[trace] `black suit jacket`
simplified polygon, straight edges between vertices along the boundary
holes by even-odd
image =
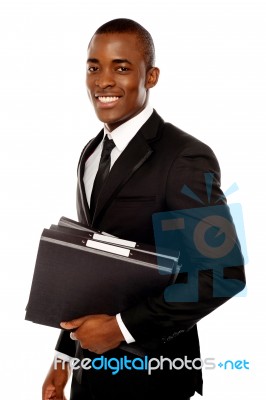
[[[78,167],[77,208],[79,221],[88,224],[122,238],[144,243],[154,244],[152,217],[154,213],[172,210],[179,210],[199,207],[199,203],[181,192],[184,184],[193,190],[205,205],[225,204],[225,200],[220,187],[220,168],[213,151],[205,144],[169,123],[165,123],[155,110],[152,115],[133,138],[113,166],[97,202],[94,216],[91,216],[86,198],[83,178],[85,162],[103,138],[103,130],[83,148]],[[166,302],[163,294],[154,298],[149,298],[144,302],[121,312],[122,319],[136,341],[150,354],[194,359],[200,357],[200,351],[196,323],[242,289],[243,285],[235,285],[235,292],[228,297],[214,298],[212,294],[212,271],[208,269],[200,272],[200,296],[198,302]],[[201,390],[201,373],[198,369],[188,377],[183,369],[178,372],[180,386],[189,385],[200,393]],[[57,344],[57,350],[75,356],[74,342],[69,339],[69,333],[62,333]],[[239,282],[246,281],[242,265],[228,269],[228,276]],[[208,200],[204,176],[207,171],[214,174],[211,198]],[[181,282],[186,280],[186,274],[181,271],[177,280]]]

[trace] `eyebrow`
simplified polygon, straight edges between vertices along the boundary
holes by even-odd
[[[90,63],[88,62],[93,63],[99,63],[99,60],[95,58],[89,58],[88,60],[87,58],[87,63]]]
[[[127,59],[115,59],[111,61],[116,64],[128,63],[128,64],[132,65],[132,63]],[[98,63],[98,64],[100,63],[98,59],[94,58],[89,58],[87,61],[87,63]]]
[[[113,60],[112,61],[112,62],[118,64],[124,63],[133,64],[127,59],[115,59]]]

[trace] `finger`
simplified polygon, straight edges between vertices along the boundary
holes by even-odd
[[[85,316],[83,317],[69,321],[65,322],[61,322],[60,325],[62,328],[67,329],[73,329],[77,328],[83,324],[88,317],[89,316]]]
[[[56,393],[55,386],[51,384],[50,384],[43,387],[42,392],[42,400],[47,400],[52,399],[56,397]]]
[[[75,333],[73,332],[70,333],[70,338],[73,340],[78,340],[76,337]]]

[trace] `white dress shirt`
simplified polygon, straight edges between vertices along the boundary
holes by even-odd
[[[111,153],[111,168],[126,147],[142,126],[148,119],[154,110],[148,104],[145,109],[134,117],[127,121],[111,132],[104,125],[104,137],[107,133],[109,139],[113,139],[115,146]],[[103,144],[102,140],[93,153],[88,159],[85,164],[85,169],[83,178],[87,201],[89,205],[94,181],[99,165]],[[120,314],[116,314],[116,318],[117,322],[126,342],[129,343],[136,342],[126,327],[123,322]],[[70,361],[72,358],[65,354],[56,351],[56,356],[65,361]]]

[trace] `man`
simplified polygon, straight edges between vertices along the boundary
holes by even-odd
[[[155,65],[154,45],[150,34],[140,25],[134,21],[126,19],[115,19],[101,26],[93,36],[88,47],[87,74],[86,80],[88,93],[98,118],[104,123],[104,128],[82,151],[78,169],[77,209],[79,221],[122,238],[154,245],[153,215],[160,212],[198,208],[199,204],[193,196],[187,196],[181,188],[188,187],[208,205],[226,204],[220,188],[220,170],[215,155],[208,146],[163,120],[149,105],[149,92],[158,82],[159,70]],[[126,356],[132,362],[137,355],[122,348],[120,344],[133,343],[145,351],[140,357],[195,360],[201,358],[196,323],[242,289],[245,281],[243,266],[232,263],[235,267],[225,268],[224,276],[242,284],[235,284],[228,295],[214,297],[212,290],[214,274],[210,266],[199,273],[199,301],[167,301],[163,293],[159,296],[149,298],[115,316],[105,315],[90,315],[72,321],[62,322],[62,331],[56,347],[58,357],[63,363],[52,364],[43,386],[43,399],[64,399],[64,389],[70,374],[69,364],[71,357],[95,359],[102,355],[109,359],[120,359]],[[159,399],[173,396],[178,400],[187,400],[197,392],[202,394],[202,379],[201,368],[168,368],[165,361],[164,367],[149,374],[144,370],[123,367],[116,375],[107,369],[74,370],[71,389],[71,400],[94,399]],[[99,166],[105,136],[114,141],[114,147],[111,151],[110,171],[95,200],[93,185]],[[204,177],[206,173],[213,175],[211,199],[207,195]],[[185,283],[188,275],[181,270],[176,282]],[[221,279],[221,286],[227,280]]]

